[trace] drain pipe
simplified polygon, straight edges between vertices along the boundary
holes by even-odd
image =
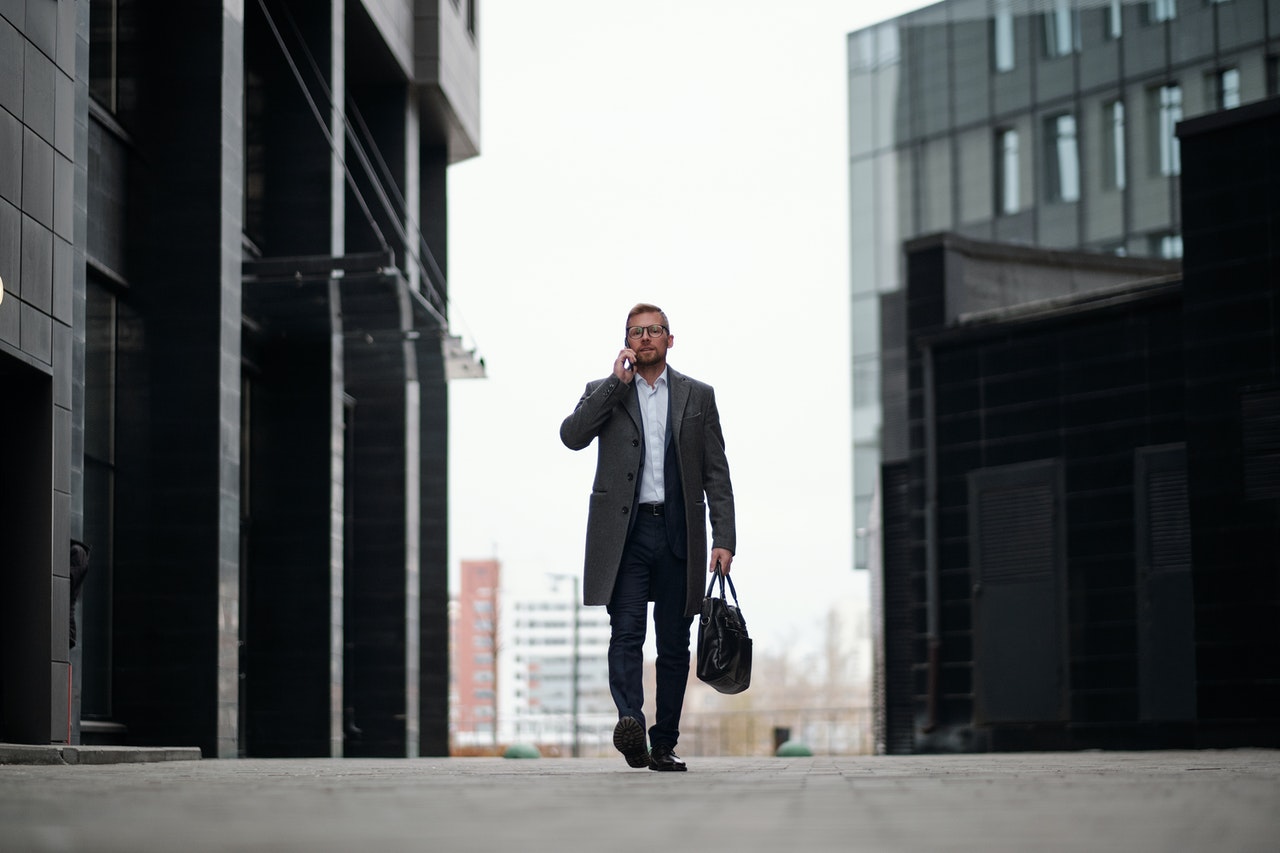
[[[939,722],[938,713],[940,682],[940,600],[938,526],[938,490],[935,387],[933,355],[931,345],[922,343],[922,354],[925,461],[925,574],[927,662],[927,717],[922,731],[927,734],[935,731]]]

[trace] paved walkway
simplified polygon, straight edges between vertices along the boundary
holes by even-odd
[[[629,769],[618,759],[196,760],[147,763],[0,766],[0,851],[105,851],[198,853],[202,851],[608,851],[1029,851],[1280,851],[1280,752],[1261,750],[1224,751],[821,758],[688,758],[691,772],[672,775]]]

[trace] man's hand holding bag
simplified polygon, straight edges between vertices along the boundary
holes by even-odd
[[[699,679],[723,694],[735,694],[746,690],[750,683],[752,660],[752,645],[732,581],[721,572],[718,563],[702,604],[699,625],[696,674]],[[725,580],[733,597],[733,604],[729,604],[725,596]],[[719,597],[712,595],[719,580]]]

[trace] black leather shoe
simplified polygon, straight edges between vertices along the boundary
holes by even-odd
[[[633,768],[642,768],[650,765],[649,757],[645,742],[647,737],[643,726],[635,717],[623,716],[616,725],[613,736],[613,743],[615,747],[624,757],[628,765]]]
[[[656,771],[686,771],[687,767],[684,761],[677,756],[672,747],[654,747],[649,757],[649,769]]]

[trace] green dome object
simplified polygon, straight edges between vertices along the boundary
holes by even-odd
[[[504,752],[503,757],[509,759],[521,759],[540,758],[541,755],[538,749],[533,745],[524,743],[516,743],[508,746]]]
[[[779,757],[811,757],[813,754],[812,750],[804,743],[796,740],[788,740],[780,745],[777,749],[776,754]]]

